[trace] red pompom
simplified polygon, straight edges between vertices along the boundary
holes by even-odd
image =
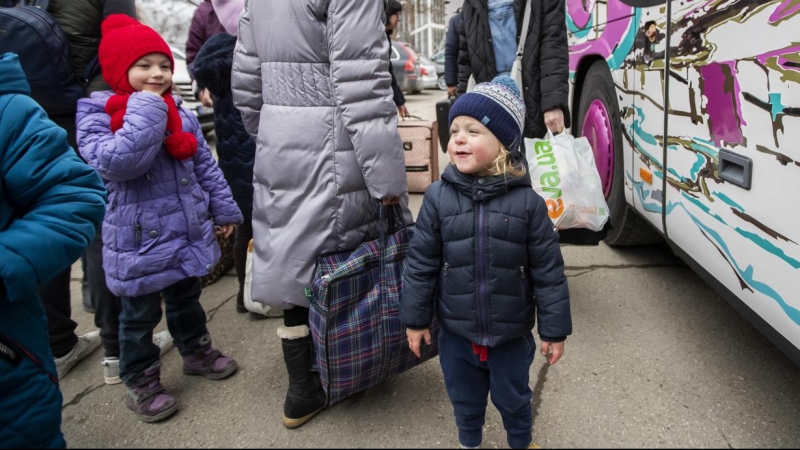
[[[188,159],[194,156],[197,150],[197,141],[195,136],[192,133],[184,132],[173,134],[166,138],[165,143],[168,153],[174,158],[180,161]]]

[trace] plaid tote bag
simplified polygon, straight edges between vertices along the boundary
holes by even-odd
[[[355,251],[319,257],[315,272],[309,318],[321,383],[327,395],[327,403],[331,405],[405,371],[437,355],[438,351],[438,323],[432,323],[432,342],[430,346],[423,345],[421,358],[417,358],[408,347],[405,328],[399,319],[399,304],[406,254],[414,228],[403,225],[399,230],[386,232],[387,224],[384,219],[385,209],[380,207],[380,235],[378,239],[363,243]],[[392,227],[396,210],[402,222],[402,213],[399,207],[389,214],[388,224]]]

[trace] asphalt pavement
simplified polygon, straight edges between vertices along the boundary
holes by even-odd
[[[562,247],[569,281],[574,332],[567,341],[565,356],[554,366],[548,366],[539,354],[531,367],[534,414],[534,441],[544,448],[606,447],[799,448],[800,440],[800,370],[663,245],[617,249],[602,245],[595,247]],[[457,448],[457,430],[436,359],[329,408],[299,430],[286,430],[281,424],[281,413],[288,380],[276,331],[281,319],[254,320],[235,311],[236,280],[233,271],[203,291],[202,299],[214,345],[239,361],[240,371],[228,380],[216,381],[182,375],[180,354],[174,348],[163,357],[162,384],[179,399],[181,409],[173,418],[158,424],[141,423],[123,404],[124,386],[103,384],[101,349],[92,354],[60,381],[64,396],[62,427],[70,447],[141,447]],[[505,435],[500,415],[489,403],[482,448],[506,447]],[[81,308],[79,262],[73,269],[72,306],[79,334],[94,330],[93,317]],[[445,96],[439,90],[407,97],[410,113],[432,120],[435,102]],[[422,195],[411,195],[410,204],[416,215]],[[448,158],[441,154],[440,169]],[[156,332],[166,329],[163,320]]]

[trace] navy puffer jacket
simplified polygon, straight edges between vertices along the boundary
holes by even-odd
[[[443,328],[476,344],[493,347],[529,333],[537,317],[540,338],[552,342],[563,341],[572,331],[568,288],[558,238],[541,197],[532,190],[529,174],[519,177],[479,177],[460,173],[451,165],[445,169],[442,181],[434,183],[426,191],[409,251],[400,309],[400,320],[410,328],[425,328],[431,323],[435,304],[437,317]]]
[[[217,142],[218,163],[232,192],[234,198],[245,219],[249,220],[252,215],[253,191],[253,170],[256,146],[252,137],[247,133],[239,110],[234,106],[231,91],[231,73],[236,37],[226,33],[220,33],[210,38],[199,51],[191,69],[199,89],[208,88],[214,102],[214,119]]]

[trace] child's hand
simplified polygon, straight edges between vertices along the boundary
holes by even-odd
[[[235,229],[235,225],[233,224],[228,224],[220,226],[215,226],[215,230],[217,235],[224,235],[225,238],[229,237],[233,232]]]
[[[547,359],[550,365],[553,365],[560,359],[564,352],[565,343],[564,341],[551,343],[550,342],[542,341],[541,348],[541,352]]]
[[[426,344],[429,345],[431,344],[431,335],[429,329],[415,330],[407,328],[406,332],[408,340],[410,350],[419,358],[421,357],[421,344],[423,337]]]

